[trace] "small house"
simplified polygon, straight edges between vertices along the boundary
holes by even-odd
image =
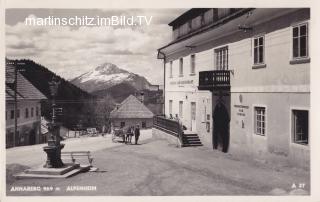
[[[125,99],[120,105],[118,105],[111,111],[110,116],[111,119],[114,127],[121,127],[134,126],[139,125],[141,129],[142,128],[151,128],[153,124],[153,118],[154,114],[142,103],[139,99],[132,95],[131,95]]]

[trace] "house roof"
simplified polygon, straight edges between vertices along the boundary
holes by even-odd
[[[193,18],[196,17],[202,13],[203,13],[210,9],[211,8],[193,8],[185,12],[181,15],[179,16],[168,24],[170,26],[175,26],[180,25]]]
[[[112,118],[152,118],[154,115],[149,109],[134,96],[132,95],[131,95],[127,97],[121,104],[111,111],[110,116]]]
[[[22,75],[18,72],[17,73],[17,99],[20,100],[36,100],[47,99],[45,95],[44,95],[35,87]],[[13,72],[9,70],[10,71],[6,71],[6,101],[13,101],[14,99],[14,76],[11,74],[15,74]]]

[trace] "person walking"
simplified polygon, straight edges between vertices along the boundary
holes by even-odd
[[[134,131],[135,137],[135,144],[138,144],[139,137],[140,135],[140,130],[139,125],[138,123]]]
[[[127,129],[125,138],[125,142],[126,144],[130,142],[129,141],[131,134],[131,127],[130,125]]]

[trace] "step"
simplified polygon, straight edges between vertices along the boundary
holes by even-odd
[[[198,137],[183,137],[183,139],[191,139],[189,140],[197,139],[201,139]]]
[[[183,134],[183,136],[194,137],[195,136],[199,136],[196,134]]]
[[[181,143],[186,144],[201,144],[201,141],[184,141]]]
[[[183,144],[182,147],[188,147],[199,146],[203,146],[203,144]]]
[[[183,138],[182,141],[200,141],[200,139],[198,138],[191,139]]]
[[[183,138],[199,138],[199,136],[183,136]]]
[[[182,140],[191,140],[189,141],[195,140],[199,140],[200,142],[200,138],[182,138]]]

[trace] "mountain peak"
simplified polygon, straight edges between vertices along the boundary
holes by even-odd
[[[119,68],[117,65],[107,62],[98,66],[94,69],[75,78],[71,82],[75,85],[91,93],[92,92],[101,90],[105,90],[111,87],[122,83],[126,83],[132,85],[136,89],[140,90],[148,88],[150,84],[144,77]]]
[[[124,73],[128,73],[128,72],[122,69],[121,69],[114,64],[112,63],[104,63],[100,65],[95,68],[94,71],[96,71],[102,74],[113,74]]]

